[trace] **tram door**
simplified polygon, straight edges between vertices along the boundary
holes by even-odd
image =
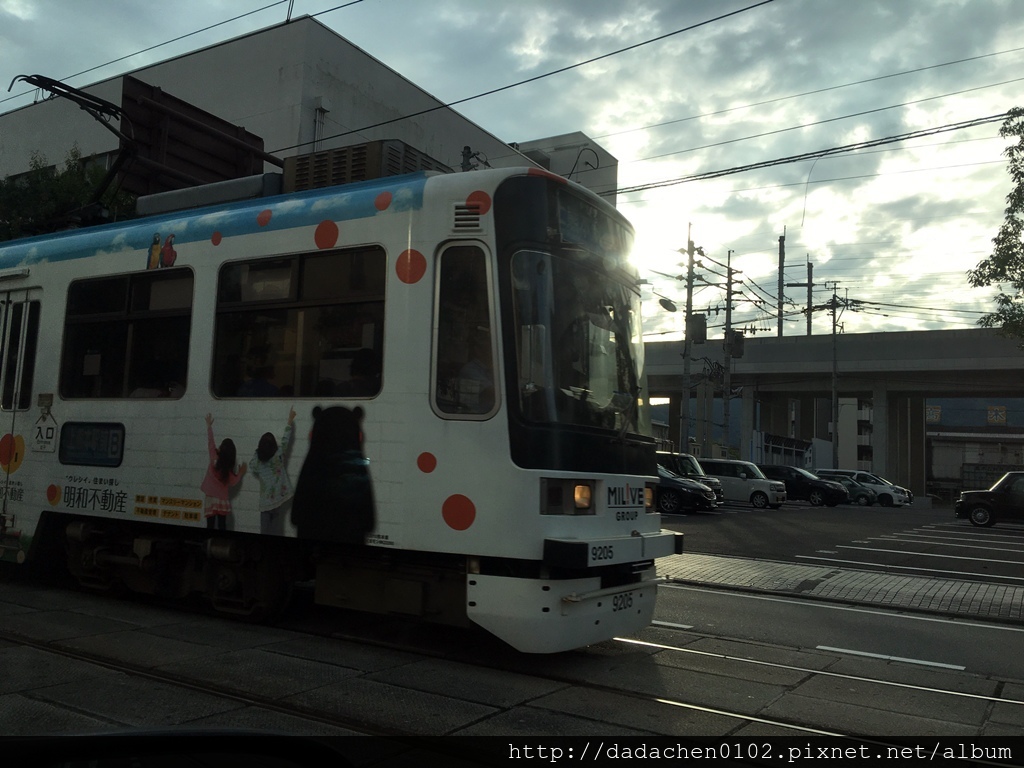
[[[24,459],[27,441],[32,439],[34,420],[29,410],[32,406],[33,382],[41,311],[40,290],[27,290],[0,292],[0,474],[0,539],[0,554],[7,555],[11,543],[8,539],[13,535],[14,520],[8,509],[8,502],[19,495],[20,483],[12,479]]]

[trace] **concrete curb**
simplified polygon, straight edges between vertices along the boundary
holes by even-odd
[[[875,571],[859,571],[826,566],[806,565],[720,556],[686,553],[658,559],[658,574],[673,582],[723,587],[783,595],[794,595],[837,602],[856,603],[1010,623],[1024,623],[1024,587],[969,581],[919,577]]]

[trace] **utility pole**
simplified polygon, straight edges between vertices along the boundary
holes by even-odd
[[[838,377],[837,335],[839,300],[836,291],[838,284],[833,282],[833,294],[828,305],[832,315],[832,381],[831,404],[832,434],[832,462],[833,468],[839,468],[839,429],[838,424],[839,410]]]
[[[724,366],[723,389],[723,441],[727,447],[729,446],[730,424],[731,377],[731,361],[733,341],[732,320],[732,311],[733,276],[734,271],[731,267],[731,255],[734,251],[728,250],[726,266],[727,273],[725,322]]]
[[[695,256],[696,250],[692,237],[692,222],[688,227],[688,242],[686,251],[687,259],[686,286],[686,301],[684,323],[683,373],[682,396],[680,407],[680,452],[689,453],[690,413],[692,337],[691,318],[692,314]]]
[[[808,260],[807,263],[807,306],[808,310],[807,315],[807,336],[812,336],[812,314],[811,310],[812,302],[813,278],[813,263]]]
[[[807,261],[807,279],[806,283],[787,283],[786,287],[807,287],[807,336],[812,336],[812,313],[813,309],[812,304],[813,274],[813,264]]]
[[[785,245],[785,227],[784,234],[779,237],[779,269],[778,286],[777,309],[777,321],[778,325],[777,332],[777,337],[782,338],[783,334],[783,314],[784,292]]]

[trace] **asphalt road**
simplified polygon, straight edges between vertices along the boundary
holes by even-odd
[[[1024,679],[1024,658],[1012,651],[1024,637],[1024,627],[911,613],[878,607],[845,605],[801,598],[736,592],[694,586],[669,584],[660,587],[656,621],[667,622],[698,634],[780,646],[842,653],[848,657],[871,658],[902,662],[920,667],[1012,679]]]
[[[686,552],[818,565],[924,576],[963,579],[1024,586],[1024,524],[1003,523],[986,530],[954,518],[950,508],[865,508],[854,506],[812,507],[804,503],[790,503],[777,510],[758,510],[746,505],[725,505],[715,512],[663,517],[663,526],[686,534]]]
[[[792,561],[799,555],[834,549],[837,545],[871,536],[890,535],[921,526],[953,522],[952,509],[931,509],[867,507],[844,505],[833,507],[814,507],[802,502],[791,502],[776,510],[758,510],[749,505],[727,504],[712,513],[695,513],[683,516],[663,516],[663,527],[684,532],[686,536],[686,550],[698,553]]]

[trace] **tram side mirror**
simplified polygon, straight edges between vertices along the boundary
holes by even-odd
[[[542,389],[552,387],[551,372],[546,363],[550,358],[550,344],[547,325],[526,325],[520,327],[519,370],[519,387],[523,395],[530,395]]]

